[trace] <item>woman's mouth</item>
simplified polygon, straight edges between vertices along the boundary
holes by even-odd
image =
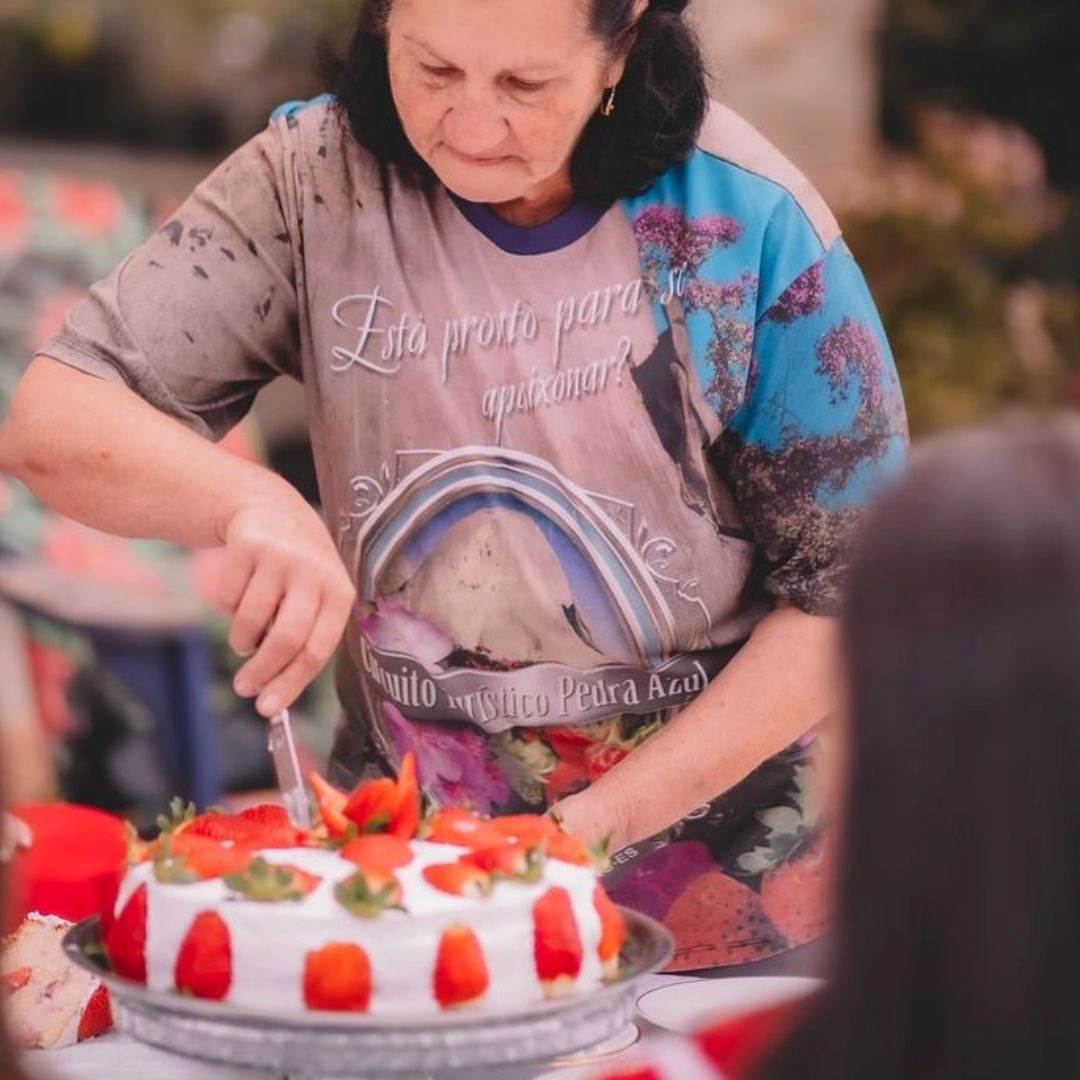
[[[463,153],[452,146],[444,143],[443,147],[449,152],[452,157],[465,164],[478,167],[502,164],[509,160],[507,155],[474,155]]]

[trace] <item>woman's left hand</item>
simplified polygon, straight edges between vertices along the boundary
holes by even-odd
[[[780,606],[761,620],[744,646],[702,694],[646,742],[583,791],[559,801],[557,811],[568,830],[587,842],[609,841],[611,852],[655,835],[733,787],[764,761],[792,744],[834,710],[840,698],[839,652],[834,618],[810,615],[790,606]]]

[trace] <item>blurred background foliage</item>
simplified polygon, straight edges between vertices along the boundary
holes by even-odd
[[[1080,97],[1080,2],[1060,0],[881,0],[878,56],[881,142],[872,167],[830,197],[874,291],[896,352],[916,434],[992,414],[1017,403],[1080,402],[1080,141],[1075,134],[1075,106]],[[319,90],[316,59],[322,42],[341,39],[356,9],[356,0],[0,0],[0,136],[130,145],[218,157],[260,127],[273,104]]]

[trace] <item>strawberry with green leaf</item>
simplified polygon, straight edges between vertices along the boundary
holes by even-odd
[[[358,918],[371,919],[379,917],[386,910],[404,910],[402,903],[403,895],[400,883],[393,874],[374,870],[359,870],[335,887],[335,897],[341,906]]]
[[[259,857],[249,862],[242,872],[224,875],[224,885],[247,900],[259,903],[271,903],[302,900],[317,888],[322,878],[291,865],[270,864],[265,858]]]

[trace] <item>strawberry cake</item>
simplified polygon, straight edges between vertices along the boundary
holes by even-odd
[[[100,981],[69,961],[62,948],[62,938],[73,923],[57,917],[31,913],[4,942],[0,964],[0,994],[7,1023],[16,1046],[26,1049],[58,1049],[95,1037],[107,1031],[112,1025],[111,1009],[107,991]]]
[[[175,813],[152,845],[133,844],[129,866],[103,937],[114,972],[158,991],[174,991],[252,1011],[294,1014],[304,1010],[363,1013],[384,1017],[423,1017],[454,1009],[514,1010],[556,995],[590,990],[615,974],[626,927],[599,883],[593,857],[584,845],[547,818],[533,815],[486,819],[456,807],[423,816],[413,757],[406,755],[399,778],[368,781],[347,794],[312,776],[318,810],[312,830],[294,828],[278,806],[253,807],[236,815]]]

